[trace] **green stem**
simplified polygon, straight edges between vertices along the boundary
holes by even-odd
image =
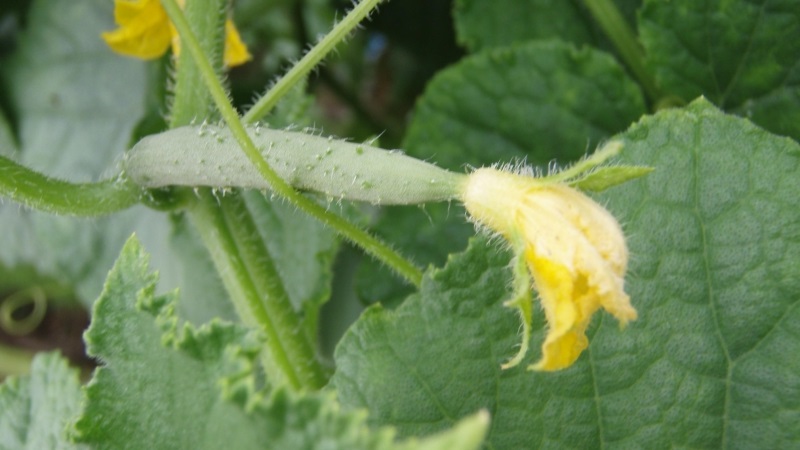
[[[5,196],[16,202],[32,208],[56,214],[80,216],[96,216],[108,214],[129,208],[139,202],[142,192],[141,188],[123,178],[110,179],[92,183],[73,183],[49,177],[22,166],[7,158],[0,156],[0,196]]]
[[[174,101],[170,110],[170,128],[187,125],[193,121],[207,119],[216,115],[211,96],[206,87],[199,69],[190,53],[182,51],[176,59],[175,87],[173,91]],[[183,12],[195,33],[199,45],[211,59],[210,67],[218,68],[222,66],[224,51],[224,27],[226,6],[229,1],[211,0],[193,0],[187,3]],[[181,48],[186,45],[182,41]]]
[[[324,385],[326,377],[314,354],[314,350],[298,316],[293,308],[275,267],[268,254],[262,251],[265,245],[241,196],[237,194],[226,196],[218,207],[216,197],[207,189],[200,189],[198,193],[198,199],[189,210],[192,218],[209,250],[238,313],[244,323],[261,329],[265,333],[270,363],[265,367],[273,382],[284,380],[295,389],[318,389]]]
[[[278,176],[262,156],[248,135],[236,112],[231,105],[225,91],[216,76],[183,14],[174,0],[161,0],[168,15],[178,31],[187,50],[192,56],[222,116],[240,147],[277,194],[285,198],[302,210],[329,226],[376,258],[382,261],[416,286],[421,285],[422,271],[382,242],[343,218],[329,211],[300,194]]]
[[[277,103],[294,85],[303,80],[334,47],[348,36],[351,31],[384,0],[363,0],[356,6],[296,64],[242,117],[243,123],[254,123],[270,112]]]
[[[612,0],[583,0],[593,16],[616,47],[622,58],[639,81],[648,97],[655,102],[661,97],[653,77],[644,64],[644,52],[639,44],[635,34],[623,17]]]
[[[279,276],[275,270],[265,245],[254,237],[258,235],[249,212],[237,197],[216,198],[208,189],[196,189],[196,197],[185,191],[178,192],[186,199],[188,214],[199,231],[242,321],[263,331],[267,337],[266,350],[262,355],[265,370],[274,384],[284,381],[296,389],[317,389],[324,383],[323,371],[305,334],[295,332],[303,327],[299,317],[292,309]],[[191,52],[183,51],[176,64],[176,85],[170,120],[170,128],[186,125],[194,120],[215,117],[212,100],[204,79],[205,73],[217,77],[205,55],[200,62]],[[195,38],[190,46],[184,41],[181,45],[205,54],[215,55],[214,66],[220,68],[222,61],[224,10],[225,0],[194,0],[186,4],[186,15],[192,19],[192,25],[198,34],[204,37],[201,43]],[[165,8],[177,8],[174,2],[164,3]],[[178,9],[184,27],[190,27]]]

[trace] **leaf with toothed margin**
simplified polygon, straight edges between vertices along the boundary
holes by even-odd
[[[180,321],[175,315],[175,296],[154,296],[157,275],[148,272],[148,257],[134,236],[128,241],[108,278],[101,298],[96,301],[92,324],[86,335],[88,351],[102,362],[85,391],[86,397],[80,417],[75,421],[71,436],[79,442],[102,448],[126,449],[163,448],[217,449],[222,448],[279,450],[288,448],[331,449],[396,449],[429,448],[433,450],[455,448],[478,449],[488,428],[488,416],[484,413],[465,419],[454,428],[430,439],[395,441],[391,428],[369,429],[363,412],[343,412],[332,393],[291,394],[279,386],[268,396],[259,385],[255,363],[262,343],[255,332],[241,326],[215,320],[198,328]]]
[[[534,312],[532,351],[519,367],[502,372],[499,365],[514,354],[520,325],[513,312],[500,305],[508,296],[510,255],[481,238],[473,241],[466,252],[452,256],[444,268],[427,271],[421,290],[391,312],[375,306],[367,310],[343,338],[334,354],[338,369],[332,381],[344,406],[369,409],[372,423],[397,426],[402,435],[425,435],[483,407],[492,413],[493,423],[486,445],[493,448],[584,448],[607,447],[652,448],[789,448],[800,440],[800,338],[800,177],[800,146],[790,139],[774,136],[744,119],[724,114],[702,99],[686,108],[665,111],[645,118],[617,137],[625,143],[614,164],[654,166],[650,175],[613,188],[596,197],[625,225],[631,257],[626,288],[640,317],[623,331],[606,313],[596,314],[588,331],[590,346],[573,366],[557,373],[527,372],[522,367],[537,359],[544,334],[541,313]]]
[[[28,376],[7,378],[0,387],[0,449],[28,449],[32,450],[47,449],[76,450],[88,448],[86,446],[72,443],[68,439],[66,433],[67,425],[79,411],[81,398],[80,383],[77,370],[70,368],[67,361],[57,353],[40,353],[35,356]]]
[[[120,257],[108,276],[103,293],[94,306],[92,323],[85,335],[88,353],[100,360],[102,364],[87,387],[84,408],[74,427],[74,436],[80,442],[110,448],[205,448],[206,442],[220,442],[219,435],[225,435],[234,447],[248,442],[227,431],[234,430],[242,415],[237,406],[224,400],[220,387],[228,398],[245,395],[254,382],[253,361],[261,344],[254,334],[238,326],[215,321],[196,329],[188,325],[179,324],[174,314],[176,296],[154,296],[157,275],[149,273],[149,259],[137,239],[131,238],[124,247]]]

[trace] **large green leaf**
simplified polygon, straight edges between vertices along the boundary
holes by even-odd
[[[332,381],[345,405],[368,408],[375,423],[396,425],[404,435],[435,431],[482,407],[490,411],[493,419],[489,448],[590,448],[604,446],[640,448],[790,448],[800,442],[800,288],[800,177],[800,148],[794,141],[767,133],[743,119],[726,116],[702,100],[683,110],[669,110],[645,119],[620,136],[626,144],[619,162],[656,167],[650,176],[607,190],[601,199],[627,228],[631,258],[627,288],[640,317],[624,331],[604,313],[598,314],[589,330],[591,346],[570,369],[554,373],[525,372],[521,367],[501,372],[499,365],[515,353],[519,322],[501,303],[508,295],[509,255],[482,240],[475,241],[466,253],[452,257],[445,268],[428,272],[419,295],[411,295],[395,312],[371,307],[344,337],[336,351],[337,372]],[[537,313],[532,341],[534,350],[543,341],[541,313]],[[526,359],[538,358],[538,349]]]
[[[722,108],[750,117],[757,123],[774,132],[800,139],[800,2],[793,0],[712,0],[699,2],[694,0],[675,0],[668,2],[657,0],[646,0],[640,15],[640,27],[641,39],[647,53],[647,61],[664,93],[678,96],[687,101],[702,94]]]
[[[255,365],[261,342],[254,332],[237,325],[214,321],[199,328],[179,323],[174,313],[175,296],[154,297],[157,276],[148,272],[148,257],[136,239],[132,238],[124,247],[117,263],[109,274],[102,296],[95,304],[92,324],[86,335],[89,353],[100,359],[102,364],[87,387],[83,411],[74,426],[74,438],[100,448],[129,449],[160,448],[215,449],[219,448],[254,449],[406,449],[414,442],[393,442],[394,432],[387,428],[372,431],[365,425],[363,413],[342,412],[332,394],[291,394],[279,388],[269,396],[258,389]],[[485,417],[477,416],[432,441],[432,448],[446,450],[455,442],[459,448],[478,448],[489,424]]]
[[[77,370],[69,368],[66,360],[56,353],[38,355],[34,358],[29,376],[8,379],[0,387],[0,448],[22,450],[57,449],[64,450],[85,448],[85,446],[70,443],[66,434],[67,425],[79,411],[81,394]]]
[[[558,38],[577,44],[588,44],[594,40],[588,25],[586,11],[582,9],[578,2],[566,1],[555,2],[538,0],[497,0],[493,1],[479,0],[458,0],[455,4],[455,22],[459,41],[473,51],[537,39]]]
[[[431,81],[418,105],[404,145],[405,150],[416,157],[430,159],[449,169],[462,169],[465,165],[480,166],[525,157],[532,163],[545,163],[556,157],[563,162],[578,157],[601,140],[622,130],[645,112],[641,91],[611,57],[601,52],[587,48],[578,49],[562,42],[536,43],[493,49],[472,56],[441,72]]]
[[[576,0],[559,1],[541,0],[456,0],[454,18],[459,41],[473,51],[538,39],[558,39],[578,45],[602,43],[602,34],[582,1]],[[615,0],[626,20],[633,23],[636,9],[642,0]]]
[[[133,237],[123,249],[119,259],[109,274],[102,295],[94,304],[93,321],[85,336],[88,354],[100,359],[102,364],[87,387],[84,409],[75,426],[76,437],[81,441],[107,448],[202,448],[201,444],[234,425],[237,408],[221,399],[220,383],[226,384],[231,391],[245,388],[252,373],[253,358],[259,346],[257,340],[241,328],[214,322],[198,330],[178,326],[173,313],[175,297],[156,297],[154,293],[157,276],[148,272],[148,257],[137,240]],[[167,343],[180,348],[180,352],[167,347]]]

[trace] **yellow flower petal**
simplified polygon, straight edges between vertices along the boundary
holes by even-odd
[[[524,244],[524,255],[548,323],[548,330],[542,348],[542,359],[530,368],[538,370],[558,370],[571,366],[589,344],[585,332],[593,314],[602,307],[616,317],[623,325],[636,318],[636,312],[624,290],[624,277],[627,265],[628,254],[622,230],[614,217],[598,204],[582,193],[565,185],[490,169],[479,169],[470,175],[464,189],[462,200],[473,219],[506,237],[518,241],[521,237]]]
[[[251,55],[248,51],[232,21],[228,19],[225,24],[225,32],[224,65],[227,67],[231,67],[243,64],[252,59]]]
[[[168,17],[159,0],[115,0],[115,21],[120,28],[110,32],[103,33],[102,37],[113,50],[124,55],[136,57],[143,59],[153,59],[162,56],[172,46],[175,56],[180,54],[180,40],[177,32]],[[225,20],[225,39],[224,64],[228,67],[243,64],[252,58],[231,20]],[[178,0],[179,6],[184,7],[185,0]]]
[[[223,59],[223,64],[227,67],[231,67],[243,64],[249,61],[252,57],[244,44],[241,40],[240,36],[232,21],[229,18],[225,23],[225,44]],[[180,55],[181,48],[179,35],[173,25],[170,22],[169,26],[172,34],[172,49],[176,57]]]
[[[102,37],[113,50],[118,53],[143,59],[153,59],[162,56],[169,48],[171,37],[167,15],[158,0],[115,0],[115,20],[119,28],[110,32],[103,33]]]

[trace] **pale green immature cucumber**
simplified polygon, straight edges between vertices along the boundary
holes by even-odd
[[[436,166],[405,155],[399,151],[389,151],[367,145],[295,131],[276,130],[256,125],[247,128],[248,134],[266,160],[277,174],[296,189],[321,193],[330,198],[362,201],[374,204],[415,204],[453,199],[457,197],[465,175],[447,171]],[[269,190],[270,186],[241,150],[228,128],[216,125],[205,124],[197,126],[185,126],[147,137],[138,142],[127,154],[123,164],[125,173],[130,180],[144,187],[153,188],[175,185]]]

